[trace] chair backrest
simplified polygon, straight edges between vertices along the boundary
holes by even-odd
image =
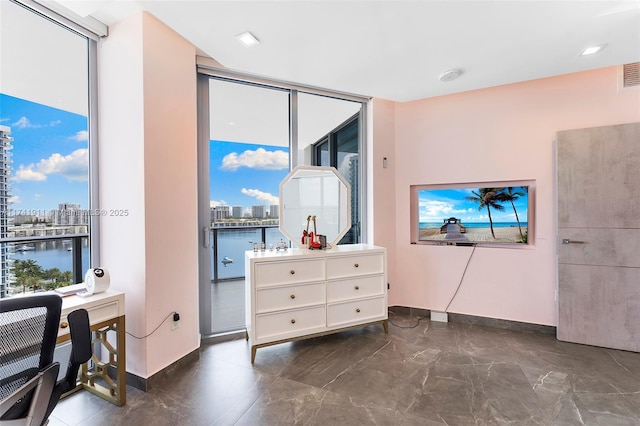
[[[61,313],[62,301],[60,296],[53,294],[44,294],[27,297],[19,297],[0,299],[0,400],[5,398],[18,389],[37,374],[42,369],[53,363],[53,359]],[[29,397],[11,409],[11,416],[19,416],[29,409]]]

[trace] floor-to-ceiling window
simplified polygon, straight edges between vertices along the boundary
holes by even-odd
[[[360,167],[361,160],[360,155],[359,131],[360,127],[360,112],[358,112],[312,145],[312,165],[335,167],[351,185],[351,227],[341,240],[339,244],[351,244],[361,242],[362,221],[361,208],[362,177]]]
[[[93,120],[95,81],[96,38],[80,32],[76,26],[61,24],[65,20],[43,9],[36,12],[30,8],[31,2],[0,1],[0,261],[1,271],[0,296],[4,297],[47,290],[82,281],[84,272],[90,265],[90,248],[97,243],[94,238],[98,228],[91,225],[99,214],[91,210],[91,186],[96,187],[97,182],[90,178],[90,164],[95,160],[89,146],[97,143],[89,137],[95,129]]]
[[[255,248],[268,250],[285,238],[278,230],[279,214],[278,210],[279,184],[293,166],[300,164],[313,165],[313,144],[349,118],[360,114],[367,99],[342,99],[329,92],[317,93],[272,81],[261,81],[223,76],[205,70],[201,74],[199,83],[200,195],[200,221],[204,243],[201,249],[201,333],[206,336],[244,329],[244,251]],[[355,149],[349,148],[362,161],[364,135],[356,131]],[[356,189],[355,201],[364,205],[364,196]],[[363,170],[359,168],[350,172],[359,179]]]

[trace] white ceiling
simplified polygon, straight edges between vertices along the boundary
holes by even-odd
[[[91,1],[59,0],[82,15],[89,13],[108,26],[141,9],[148,11],[191,42],[203,53],[230,69],[291,82],[398,101],[406,101],[598,68],[640,61],[640,1],[376,1],[224,1],[206,0],[192,1],[166,0],[158,1],[102,0]],[[249,30],[262,41],[259,45],[246,48],[234,36]],[[459,80],[440,82],[439,75],[452,67],[464,70]],[[607,44],[601,53],[588,57],[578,56],[583,49],[594,44]]]

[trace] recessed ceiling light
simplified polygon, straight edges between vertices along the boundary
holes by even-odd
[[[590,46],[586,48],[582,51],[581,56],[586,56],[595,54],[601,51],[607,45],[599,45],[597,46]]]
[[[245,32],[236,36],[245,46],[249,47],[254,45],[259,44],[259,40],[251,33],[249,32]]]

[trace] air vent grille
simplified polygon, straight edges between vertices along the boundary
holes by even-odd
[[[631,87],[640,86],[640,62],[634,62],[636,63],[624,64],[623,67],[623,87],[626,88]]]

